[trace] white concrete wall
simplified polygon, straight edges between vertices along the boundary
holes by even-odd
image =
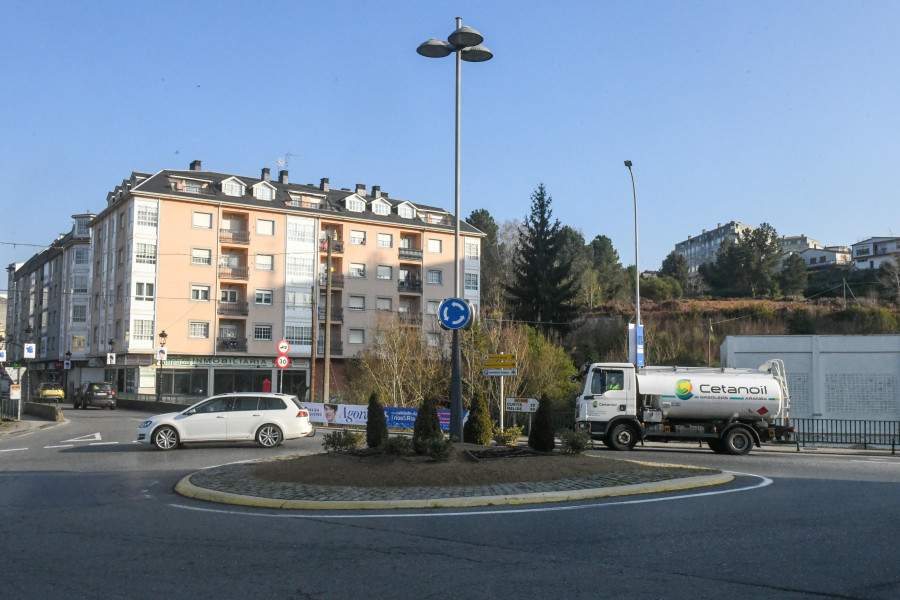
[[[771,358],[784,360],[792,401],[791,415],[796,418],[887,420],[900,420],[900,335],[858,335],[850,336],[830,335],[786,336],[728,336],[721,346],[722,366],[757,368]]]

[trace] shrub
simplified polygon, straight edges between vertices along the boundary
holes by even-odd
[[[442,461],[447,460],[450,456],[452,451],[453,445],[449,440],[445,440],[442,436],[438,438],[430,438],[424,441],[421,445],[422,451],[418,454],[423,454],[436,461]]]
[[[389,436],[384,408],[378,397],[377,393],[373,393],[369,396],[367,417],[366,436],[366,443],[369,448],[375,448],[379,447],[385,443]]]
[[[349,452],[362,445],[365,439],[365,434],[360,431],[345,430],[324,434],[323,446],[326,453],[332,453]]]
[[[511,427],[507,427],[504,432],[497,428],[493,429],[493,439],[498,445],[511,446],[517,445],[518,440],[522,435],[523,431],[523,427],[519,426],[515,426]]]
[[[413,448],[411,438],[401,435],[387,438],[384,443],[383,446],[384,451],[388,454],[396,456],[400,456],[411,453]]]
[[[416,454],[425,454],[425,444],[432,439],[443,439],[443,435],[440,428],[440,423],[437,411],[437,399],[430,395],[425,397],[422,405],[418,411],[413,430],[413,447]]]
[[[581,454],[592,444],[590,436],[582,432],[578,432],[571,430],[565,430],[560,434],[562,451],[568,454]]]
[[[463,442],[481,445],[488,445],[492,439],[493,431],[493,425],[488,406],[484,398],[483,393],[478,391],[473,399],[467,420],[463,428]]]
[[[528,438],[528,446],[540,452],[549,452],[553,450],[555,446],[555,434],[552,422],[551,409],[551,402],[546,395],[542,395],[540,399],[538,409],[534,414],[531,431]]]

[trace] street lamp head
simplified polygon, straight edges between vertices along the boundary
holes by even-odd
[[[67,359],[71,358],[72,353],[70,352],[72,351],[67,351],[65,354],[65,355]]]
[[[442,58],[447,56],[457,49],[450,43],[432,38],[418,46],[417,51],[420,55],[431,58]]]
[[[160,342],[162,346],[165,346],[167,339],[167,334],[164,330],[159,333]]]
[[[478,43],[478,45],[461,50],[460,55],[461,59],[468,62],[484,62],[493,58],[493,53],[484,46]]]
[[[625,159],[624,164],[627,168],[631,169],[632,165],[632,161],[628,160],[626,160]]]
[[[471,47],[481,44],[485,39],[479,32],[468,26],[461,26],[448,36],[448,41],[454,46],[459,49]]]

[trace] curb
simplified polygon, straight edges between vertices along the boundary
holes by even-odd
[[[600,488],[551,492],[527,493],[511,495],[376,501],[337,501],[285,500],[243,495],[200,488],[189,481],[195,473],[182,478],[174,487],[174,491],[185,497],[217,503],[253,507],[298,510],[370,510],[438,508],[460,508],[486,506],[512,506],[526,504],[575,501],[600,498],[674,491],[725,484],[735,479],[732,473],[726,473],[674,479],[655,482]]]

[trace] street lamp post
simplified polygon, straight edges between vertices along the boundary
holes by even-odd
[[[64,391],[63,400],[68,400],[68,390],[69,372],[71,368],[71,358],[72,354],[70,350],[65,353],[65,357],[64,370],[65,374]]]
[[[165,348],[167,338],[167,334],[164,330],[159,333],[160,347],[157,354],[157,359],[159,366],[157,377],[157,402],[162,402],[162,375],[166,353]]]
[[[462,18],[456,17],[456,30],[450,34],[447,42],[432,38],[418,46],[417,51],[420,55],[431,58],[443,58],[455,52],[456,58],[456,101],[455,124],[455,216],[454,245],[454,297],[460,297],[459,261],[460,217],[460,142],[461,120],[461,60],[472,62],[483,62],[493,58],[493,54],[482,45],[483,37],[478,31],[466,26],[462,26]],[[462,441],[463,425],[463,413],[459,329],[452,329],[451,367],[450,440],[455,441]]]
[[[636,366],[642,366],[636,363],[643,363],[638,352],[639,346],[642,345],[642,340],[640,310],[640,290],[639,286],[640,274],[638,258],[639,254],[638,235],[638,219],[636,195],[636,190],[632,168],[632,161],[626,159],[623,164],[628,168],[631,178],[633,190],[634,206],[634,219],[635,257],[635,283],[636,301],[635,324],[635,358]]]

